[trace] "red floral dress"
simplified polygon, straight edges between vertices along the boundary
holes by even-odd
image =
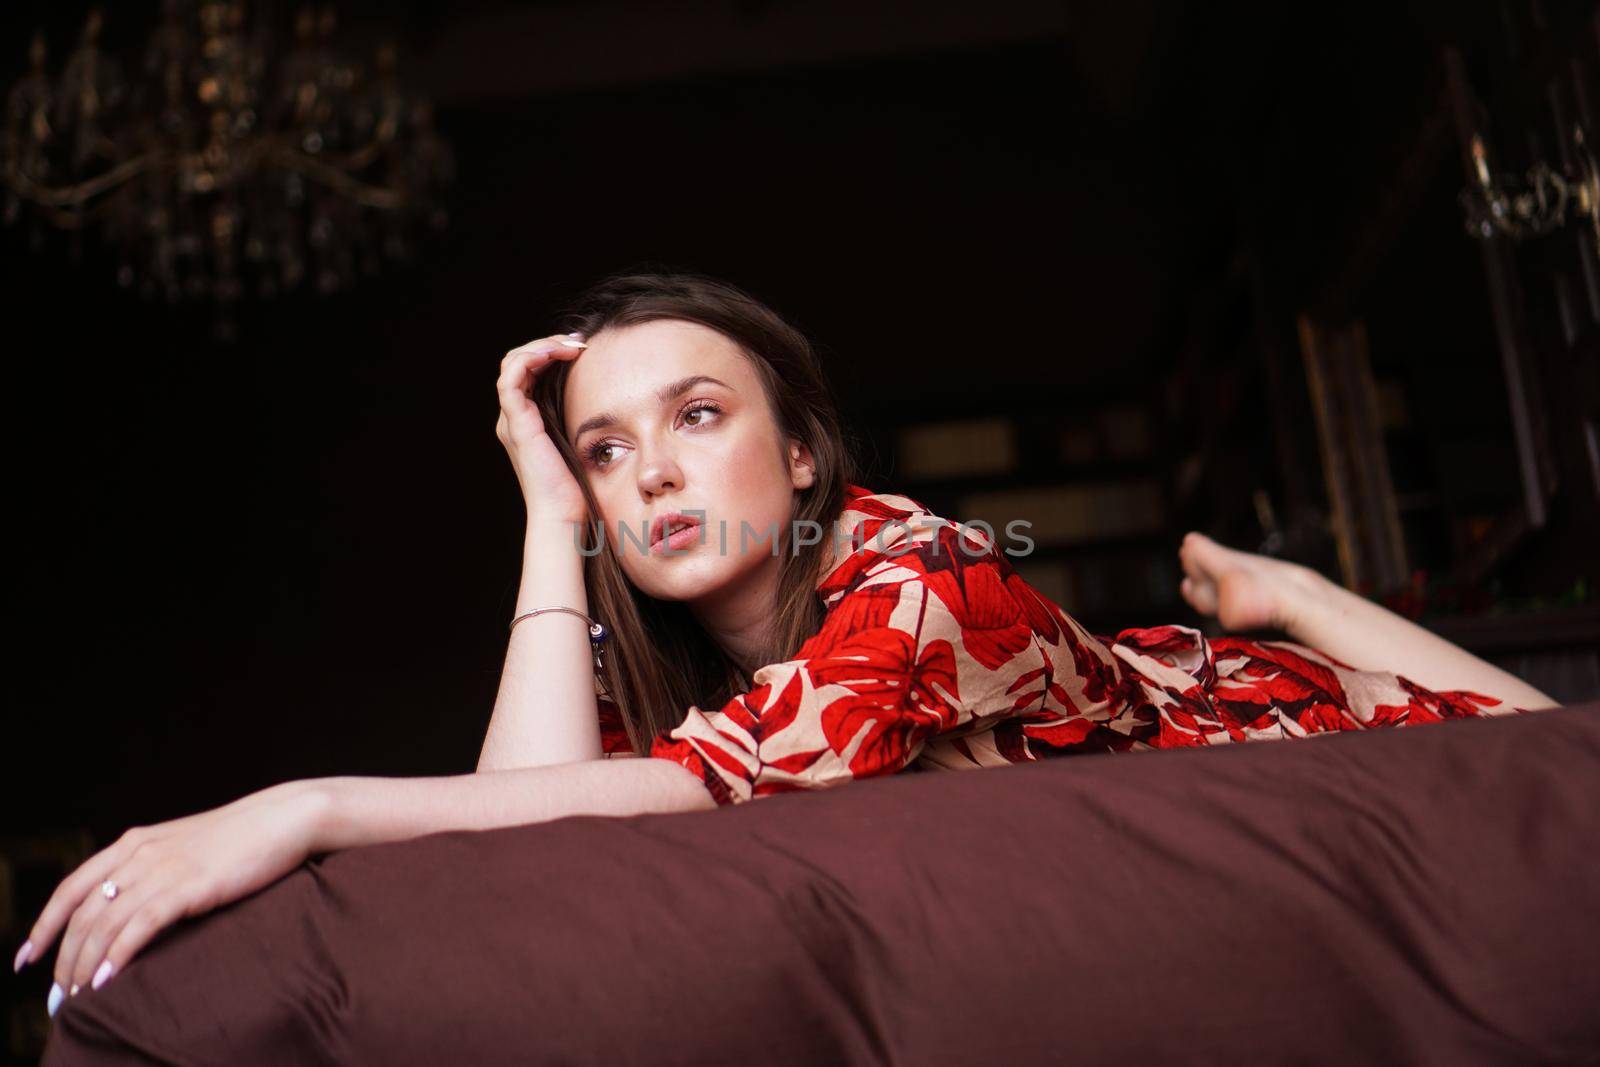
[[[1357,670],[1294,642],[1205,637],[1193,627],[1170,625],[1123,630],[1113,638],[1094,635],[1014,572],[1008,555],[979,529],[962,530],[906,497],[851,485],[837,527],[834,562],[817,589],[828,610],[822,626],[790,660],[760,667],[751,690],[710,711],[691,705],[681,725],[654,738],[648,756],[676,761],[697,775],[719,805],[907,770],[968,769],[1095,752],[1148,750],[1287,738],[1525,711],[1468,691],[1433,692],[1393,672]],[[609,757],[633,756],[615,704],[606,698],[596,677],[604,752]]]

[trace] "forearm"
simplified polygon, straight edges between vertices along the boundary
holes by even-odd
[[[319,852],[404,839],[447,830],[480,830],[548,821],[572,815],[622,816],[712,809],[718,806],[699,779],[680,764],[659,757],[616,761],[604,760],[439,777],[334,777],[309,780],[302,785],[314,794],[310,851]]]
[[[523,620],[510,634],[499,689],[477,768],[479,772],[600,759],[601,744],[593,679],[593,658],[585,621],[567,612],[548,612]],[[570,523],[543,523],[531,518],[524,544],[522,576],[514,616],[538,607],[561,606],[588,613],[581,558]]]

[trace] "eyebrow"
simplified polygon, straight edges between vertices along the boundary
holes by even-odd
[[[698,385],[707,383],[721,386],[733,393],[734,390],[724,382],[709,375],[696,374],[668,383],[656,391],[655,396],[659,405],[664,405]],[[578,426],[571,439],[575,442],[591,430],[608,428],[617,425],[620,421],[614,413],[603,412],[586,420]]]

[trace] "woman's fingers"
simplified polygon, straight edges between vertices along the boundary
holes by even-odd
[[[28,939],[32,946],[30,960],[42,956],[91,892],[96,891],[109,874],[135,851],[142,839],[130,831],[112,845],[90,857],[59,884],[32,927]]]
[[[553,358],[574,358],[587,347],[587,343],[572,338],[548,337],[534,340],[508,351],[502,360],[502,371],[509,370],[518,366],[535,373]]]
[[[121,894],[107,907],[100,909],[84,935],[65,988],[98,988],[138,953],[157,932],[181,916],[183,908],[176,892],[163,884],[152,882],[139,891]]]
[[[546,337],[531,341],[508,351],[502,359],[501,367],[504,372],[519,366],[534,373],[553,358],[573,358],[587,348],[587,343],[570,337]]]
[[[103,896],[97,892],[87,895],[71,916],[62,937],[54,968],[54,979],[69,995],[76,992],[74,973],[78,952],[87,932],[99,915],[104,905],[108,903]]]
[[[184,915],[185,905],[174,892],[166,892],[149,897],[117,928],[90,978],[91,988],[98,988],[124,967],[126,963],[139,953],[157,933]]]
[[[586,346],[570,339],[564,341],[541,339],[507,353],[497,383],[497,391],[502,414],[507,420],[507,429],[514,436],[537,432],[543,428],[536,407],[529,394],[531,383],[540,371],[554,359],[574,359]]]
[[[58,955],[57,982],[71,994],[75,987],[89,986],[114,939],[133,915],[147,905],[157,890],[149,884],[132,881],[137,876],[123,869],[112,876],[119,886],[118,895],[109,901],[96,892],[80,908],[69,925],[69,937],[63,939],[62,952]],[[75,925],[79,927],[75,934],[71,932]],[[98,897],[100,904],[93,904]]]
[[[587,344],[583,333],[575,332],[567,335],[552,335],[535,339],[508,350],[502,360],[503,367],[509,363],[514,356],[538,348],[557,348],[574,352],[581,351]]]

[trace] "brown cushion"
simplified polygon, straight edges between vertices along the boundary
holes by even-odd
[[[585,817],[485,832],[456,832],[325,855],[249,899],[170,929],[102,990],[81,992],[58,1013],[45,1065],[161,1062],[192,1064],[864,1063],[1391,1062],[1431,1064],[1590,1061],[1600,1047],[1600,704],[1521,715],[1188,751],[1092,755],[970,772],[908,774],[714,811],[617,819]]]

